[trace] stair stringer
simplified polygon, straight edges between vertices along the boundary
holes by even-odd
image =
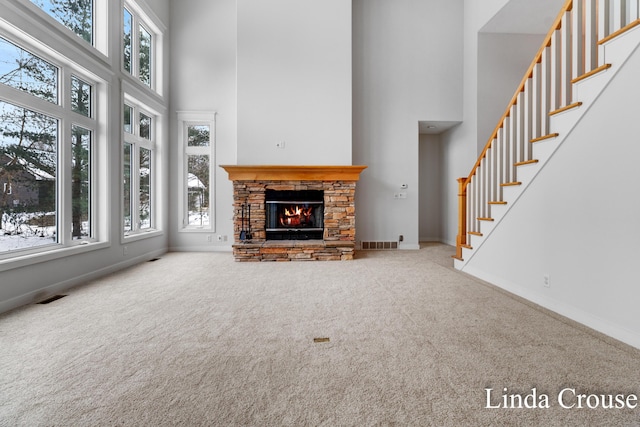
[[[464,268],[480,249],[503,219],[538,175],[557,150],[568,137],[617,74],[623,67],[633,53],[640,49],[640,27],[636,27],[601,45],[599,53],[603,64],[613,64],[610,68],[573,84],[574,101],[583,103],[580,107],[573,108],[551,117],[549,126],[550,132],[558,133],[557,137],[534,143],[533,156],[539,162],[517,167],[517,179],[522,185],[503,188],[503,195],[502,200],[508,203],[505,205],[494,205],[490,207],[491,217],[494,221],[481,222],[480,229],[481,236],[471,235],[467,236],[467,247],[462,247],[462,259],[454,258],[454,267],[464,272]]]

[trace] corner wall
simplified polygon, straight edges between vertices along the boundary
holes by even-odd
[[[177,111],[216,112],[214,165],[212,173],[214,174],[215,231],[187,232],[179,231],[181,226],[180,203],[172,203],[170,209],[170,242],[172,250],[230,251],[233,237],[233,190],[226,172],[217,165],[236,163],[237,138],[236,65],[236,45],[237,33],[235,0],[183,0],[171,3],[171,48],[172,52],[171,71],[171,159],[179,158],[179,131],[177,124]],[[179,166],[174,160],[170,166],[171,182],[169,199],[177,202],[181,196]],[[219,241],[217,236],[227,236],[227,241]]]
[[[361,176],[356,194],[357,226],[357,241],[397,241],[401,234],[405,240],[398,246],[402,249],[417,249],[419,245],[419,211],[420,171],[418,121],[425,120],[460,121],[462,117],[462,67],[463,1],[407,0],[354,0],[353,5],[353,155],[354,163],[368,166]],[[407,199],[395,199],[394,194],[402,191],[407,194]],[[400,187],[406,183],[406,190]]]

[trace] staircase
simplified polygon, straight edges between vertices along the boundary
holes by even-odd
[[[623,65],[640,44],[639,0],[570,0],[565,3],[507,108],[468,177],[459,178],[458,230],[454,266],[461,271],[480,249],[503,219],[577,125]]]

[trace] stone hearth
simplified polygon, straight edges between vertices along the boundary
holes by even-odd
[[[227,171],[233,184],[234,198],[234,235],[233,254],[236,261],[353,260],[355,245],[355,188],[360,174],[367,166],[264,166],[226,165],[221,167]],[[324,230],[322,239],[306,240],[267,240],[265,225],[265,190],[287,191],[296,190],[320,190],[324,192]],[[251,239],[241,240],[243,204],[250,206],[250,223]],[[247,218],[245,217],[245,230],[247,227]]]

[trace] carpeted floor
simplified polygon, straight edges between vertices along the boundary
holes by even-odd
[[[221,426],[357,426],[378,425],[461,426],[639,426],[640,409],[562,408],[556,398],[562,389],[574,389],[576,394],[640,395],[640,351],[609,338],[453,270],[451,261],[452,247],[428,243],[419,251],[359,252],[354,262],[236,263],[228,253],[168,253],[158,261],[145,263],[68,291],[66,297],[45,305],[34,304],[0,316],[0,426],[162,426],[166,425]],[[537,400],[548,396],[549,408],[487,408],[486,388],[494,389],[488,406],[502,406],[502,393],[526,396],[535,388]],[[572,391],[565,391],[565,405],[578,403]]]

